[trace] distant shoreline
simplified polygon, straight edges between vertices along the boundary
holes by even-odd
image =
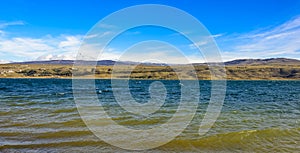
[[[96,78],[90,77],[82,77],[78,78],[68,77],[0,77],[0,79],[64,79],[69,80],[76,79],[80,79],[84,80],[87,79],[104,80],[112,80],[110,79],[117,80],[125,80],[128,78],[100,78],[94,77]],[[300,81],[300,77],[299,79],[288,79],[282,78],[284,79],[226,79],[224,80],[231,81]],[[130,78],[130,80],[180,80],[178,79],[154,79],[156,78],[150,79],[134,78]],[[196,80],[203,81],[212,81],[212,79],[198,79]],[[182,79],[185,80],[189,80],[193,81],[197,79]],[[216,78],[214,81],[218,81]]]
[[[180,80],[178,79],[185,80],[300,80],[300,60],[279,58],[279,59],[236,60],[228,62],[224,67],[217,67],[214,71],[215,75],[211,75],[210,67],[204,64],[182,65],[174,65],[170,66],[166,65],[161,65],[153,63],[133,64],[127,63],[119,64],[117,70],[115,66],[110,64],[116,64],[111,61],[102,61],[102,64],[107,64],[109,65],[96,65],[98,66],[90,65],[83,65],[79,67],[75,67],[71,64],[59,64],[59,61],[53,61],[57,64],[49,64],[49,60],[48,64],[38,63],[39,64],[30,63],[0,64],[0,78],[13,78],[32,79],[36,78],[41,79],[72,79],[73,74],[75,74],[83,79],[126,79],[128,78],[136,80]],[[225,72],[226,74],[226,78],[222,77]],[[66,63],[68,61],[62,61],[62,63]]]
[[[55,78],[47,77],[49,78],[43,77],[20,77],[16,78],[4,77],[0,77],[0,79],[50,79],[65,80],[63,79],[67,80],[71,80],[74,78],[67,78],[69,77],[63,78]],[[269,79],[268,80],[266,79],[262,79],[242,80],[244,79],[236,80],[232,80],[226,79],[226,81],[300,81],[300,79],[271,79],[273,80]],[[170,81],[174,80],[175,81],[179,79],[140,79],[132,78],[128,80],[161,80]],[[104,78],[95,78],[95,80],[110,80],[112,79]],[[114,78],[111,80],[125,80],[125,78]],[[198,79],[198,81],[219,81],[217,80],[202,80]],[[79,79],[86,80],[90,79],[94,79],[92,78],[76,78]],[[183,79],[186,80],[190,81],[194,81],[196,80]]]

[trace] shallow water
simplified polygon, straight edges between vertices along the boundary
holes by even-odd
[[[228,81],[225,101],[220,116],[214,125],[206,135],[200,137],[198,134],[199,125],[203,117],[210,98],[210,81],[200,81],[200,103],[195,117],[185,131],[174,140],[165,145],[155,149],[144,151],[147,152],[217,152],[221,151],[228,152],[300,152],[300,81]],[[126,152],[126,151],[110,145],[97,138],[86,126],[80,117],[73,98],[72,87],[72,80],[56,79],[0,79],[0,152],[30,152],[34,151],[43,152]],[[166,87],[167,95],[166,101],[162,108],[147,118],[138,117],[121,109],[116,102],[113,96],[109,80],[97,80],[96,85],[97,89],[95,92],[103,91],[97,96],[111,118],[119,124],[132,128],[141,129],[158,126],[168,121],[176,111],[181,94],[179,81],[162,81]],[[129,83],[131,93],[136,101],[144,103],[150,99],[149,86],[153,81],[141,80],[131,80]],[[190,83],[197,83],[194,80]],[[121,85],[119,90],[123,90]]]

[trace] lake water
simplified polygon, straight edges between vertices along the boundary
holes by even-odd
[[[199,84],[201,89],[199,106],[194,118],[184,132],[174,140],[163,146],[143,152],[217,152],[221,151],[228,152],[300,152],[300,81],[228,81],[225,101],[220,116],[209,132],[202,136],[198,135],[199,125],[203,117],[210,98],[210,81],[200,81]],[[110,145],[96,137],[86,126],[80,117],[74,101],[72,90],[72,80],[64,79],[0,79],[0,152],[75,152],[126,152],[126,151]],[[181,86],[178,81],[162,81],[166,88],[167,94],[166,101],[161,110],[153,113],[153,117],[147,119],[135,117],[132,113],[127,113],[119,109],[120,108],[113,97],[110,84],[110,80],[96,80],[96,92],[102,91],[101,94],[97,94],[99,101],[113,120],[119,124],[132,128],[140,128],[153,127],[162,124],[170,119],[175,112],[181,95],[180,90]],[[153,81],[141,80],[129,80],[130,91],[136,101],[144,103],[150,99],[149,86]],[[193,83],[199,83],[195,81],[190,81]]]

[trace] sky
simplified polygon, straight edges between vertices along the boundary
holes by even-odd
[[[219,0],[203,1],[190,0],[182,1],[143,0],[125,1],[92,0],[86,1],[80,0],[76,1],[68,0],[2,0],[0,3],[0,63],[39,60],[75,59],[78,50],[86,35],[95,24],[105,17],[114,12],[127,7],[144,4],[160,4],[175,7],[188,13],[198,19],[209,31],[219,47],[222,58],[225,61],[244,58],[273,58],[280,57],[300,59],[300,0],[294,0],[277,1],[271,0],[229,0],[223,1]],[[191,62],[203,62],[203,59],[196,53],[195,46],[201,48],[202,42],[192,43],[184,39],[173,31],[157,27],[138,27],[126,31],[119,36],[107,47],[107,51],[102,54],[100,59],[106,59],[119,60],[126,49],[131,48],[132,54],[126,54],[127,57],[121,59],[133,61],[138,60],[140,56],[156,59],[164,55],[166,62],[176,63],[180,55],[175,53],[173,49],[177,47],[185,56]],[[142,44],[138,42],[150,40],[168,41],[172,46],[159,42],[150,42]],[[114,33],[112,29],[105,29],[101,35]]]

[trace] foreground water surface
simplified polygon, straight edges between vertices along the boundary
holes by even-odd
[[[220,116],[208,133],[203,136],[198,135],[199,124],[203,117],[210,98],[211,81],[198,81],[201,89],[199,106],[195,117],[185,131],[174,140],[165,145],[155,149],[144,151],[147,152],[216,152],[220,151],[229,152],[235,151],[252,152],[300,152],[300,81],[228,81],[225,100]],[[126,151],[110,145],[97,138],[86,126],[80,117],[75,104],[72,91],[72,80],[64,79],[0,79],[0,152],[33,152],[33,151],[44,152],[127,152]],[[119,124],[133,128],[144,128],[162,124],[170,119],[175,112],[181,95],[180,90],[182,85],[177,81],[161,81],[165,86],[167,92],[167,96],[165,104],[161,110],[154,113],[151,118],[141,119],[123,111],[119,111],[119,107],[114,99],[110,84],[110,80],[96,80],[96,90],[99,101],[106,109],[111,118]],[[129,80],[130,91],[136,101],[144,103],[150,99],[149,86],[153,81],[147,80]],[[195,80],[190,83],[198,83]]]

